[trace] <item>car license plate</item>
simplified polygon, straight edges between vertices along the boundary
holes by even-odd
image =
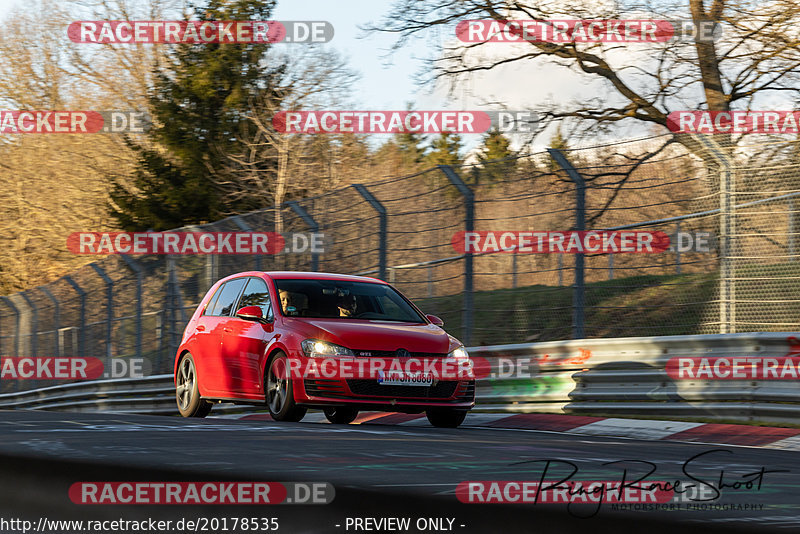
[[[427,373],[383,372],[379,372],[377,382],[382,385],[407,386],[431,386],[434,381],[433,374]]]

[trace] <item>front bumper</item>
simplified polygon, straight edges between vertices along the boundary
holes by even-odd
[[[358,405],[363,409],[370,409],[413,413],[429,407],[444,407],[469,410],[475,405],[475,380],[448,381],[441,380],[430,386],[384,385],[373,379],[335,379],[307,378],[302,380],[302,393],[296,396],[296,402],[307,406]]]

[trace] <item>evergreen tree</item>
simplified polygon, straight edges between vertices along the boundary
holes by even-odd
[[[405,171],[413,172],[419,170],[420,166],[424,163],[426,154],[424,144],[424,138],[421,134],[409,132],[396,134],[396,143],[400,151],[403,156],[402,163]]]
[[[396,143],[403,156],[402,160],[403,172],[414,172],[418,171],[425,161],[426,151],[424,144],[425,139],[422,134],[411,132],[405,132],[395,135]],[[412,104],[408,103],[406,106],[406,111],[413,111]]]
[[[112,188],[111,214],[125,230],[165,229],[217,220],[227,209],[214,185],[214,172],[225,165],[226,154],[232,152],[243,129],[252,128],[245,117],[248,101],[271,92],[271,77],[281,74],[283,66],[272,69],[262,60],[270,44],[202,43],[176,45],[171,54],[171,65],[167,70],[157,72],[155,86],[150,99],[151,113],[156,126],[148,135],[148,143],[139,143],[129,140],[129,145],[138,153],[138,165],[134,177],[134,192],[116,182]],[[271,0],[209,0],[207,6],[194,10],[198,20],[268,20],[275,3]]]
[[[509,157],[514,156],[514,152],[510,148],[510,140],[495,127],[486,134],[483,140],[483,147],[478,157],[482,164],[487,161],[502,159]]]
[[[495,127],[484,136],[482,148],[477,156],[482,168],[478,174],[480,180],[485,182],[492,183],[508,179],[508,175],[513,172],[516,166],[516,160],[510,159],[516,154],[510,148],[510,140]]]
[[[459,166],[463,164],[463,160],[460,155],[462,147],[462,140],[460,135],[447,132],[442,133],[431,142],[431,151],[425,156],[425,161],[428,166],[443,165]]]

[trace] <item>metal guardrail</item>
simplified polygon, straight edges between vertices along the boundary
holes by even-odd
[[[800,424],[800,379],[776,380],[743,380],[672,379],[664,368],[671,357],[730,357],[773,358],[800,354],[800,333],[752,333],[736,334],[596,339],[475,347],[469,349],[471,356],[485,358],[492,365],[486,376],[478,379],[476,412],[551,413],[648,416],[740,421],[757,421]],[[63,411],[106,411],[149,414],[177,414],[172,375],[159,375],[136,379],[116,379],[75,383],[0,395],[0,409],[37,409]],[[265,408],[224,404],[213,407],[215,412],[261,410]]]
[[[666,363],[674,357],[728,357],[775,358],[794,354],[800,356],[796,333],[747,333],[732,334],[577,340],[471,348],[470,354],[496,360],[501,358],[530,364],[530,377],[515,377],[494,368],[495,377],[481,381],[478,389],[480,410],[522,413],[551,412],[574,414],[622,415],[642,415],[650,417],[690,417],[714,420],[757,421],[800,424],[800,379],[768,380],[733,379],[673,379],[666,371]]]

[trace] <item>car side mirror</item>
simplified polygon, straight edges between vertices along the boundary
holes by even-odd
[[[429,314],[425,316],[431,323],[437,326],[441,327],[444,325],[444,321],[440,318],[439,317],[434,315]]]
[[[246,306],[239,309],[236,313],[236,317],[246,320],[250,320],[260,322],[267,322],[263,315],[261,308],[257,306]]]

